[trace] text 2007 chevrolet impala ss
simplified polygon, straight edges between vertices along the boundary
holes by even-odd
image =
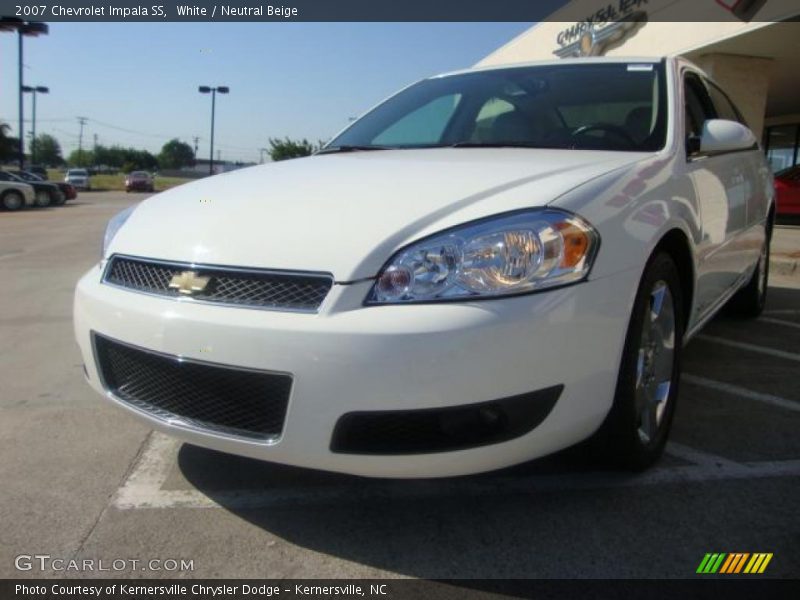
[[[114,217],[107,227],[102,260],[78,282],[74,323],[89,382],[96,390],[156,428],[202,446],[280,463],[372,476],[431,477],[486,471],[525,461],[585,441],[620,467],[644,468],[661,454],[676,406],[682,345],[726,303],[748,316],[758,315],[765,302],[774,193],[770,175],[754,136],[726,94],[691,64],[678,59],[580,59],[467,71],[430,78],[406,88],[359,119],[314,156],[229,173],[161,193]]]

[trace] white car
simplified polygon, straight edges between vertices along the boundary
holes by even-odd
[[[0,177],[0,206],[7,211],[15,211],[27,206],[34,206],[36,202],[36,195],[35,191],[31,185],[15,180],[10,177]]]
[[[74,168],[72,169],[68,169],[65,175],[64,182],[71,185],[77,189],[86,190],[91,190],[91,178],[87,169],[79,168]]]
[[[200,446],[279,463],[371,476],[404,477],[450,476],[498,469],[587,441],[617,464],[637,470],[655,462],[664,447],[678,396],[679,359],[684,343],[730,300],[743,315],[757,315],[764,305],[774,202],[770,173],[755,138],[725,94],[698,69],[681,59],[575,59],[468,71],[430,78],[404,89],[348,127],[315,156],[250,168],[185,185],[152,197],[113,218],[106,232],[102,259],[77,284],[74,325],[91,386],[153,427]]]

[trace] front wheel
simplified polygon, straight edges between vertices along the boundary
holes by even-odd
[[[608,462],[628,469],[641,470],[653,464],[662,454],[669,432],[677,401],[684,322],[682,292],[676,264],[667,253],[658,253],[649,261],[639,286],[626,338],[613,406],[605,421],[592,440],[593,444]]]
[[[37,207],[44,208],[50,206],[51,202],[51,198],[49,192],[45,191],[37,191],[35,197],[35,204]]]
[[[2,195],[2,205],[5,210],[12,211],[20,210],[24,205],[25,201],[21,193],[11,190]]]

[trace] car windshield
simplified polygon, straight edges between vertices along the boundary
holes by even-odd
[[[495,69],[431,78],[413,85],[391,98],[357,121],[324,148],[323,153],[336,151],[441,147],[495,147],[499,146],[626,151],[654,151],[664,147],[666,135],[666,99],[663,63],[589,63]]]
[[[17,173],[12,172],[8,171],[3,171],[3,180],[7,181],[11,181],[24,182],[25,180]]]
[[[87,171],[83,170],[69,170],[67,174],[69,176],[87,177]]]

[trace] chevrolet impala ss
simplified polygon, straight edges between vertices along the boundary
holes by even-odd
[[[758,316],[766,299],[774,187],[758,143],[729,97],[701,71],[682,59],[619,59],[597,58],[475,69],[433,77],[409,86],[365,114],[313,156],[223,174],[160,193],[120,213],[108,223],[101,260],[78,282],[73,319],[89,382],[102,396],[158,429],[200,446],[279,463],[369,476],[434,477],[480,472],[512,465],[582,443],[618,467],[641,470],[656,461],[663,450],[677,404],[682,346],[725,305],[743,316]]]

